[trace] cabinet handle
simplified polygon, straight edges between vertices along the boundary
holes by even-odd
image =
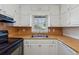
[[[42,45],[37,45],[40,47],[42,47]]]
[[[27,45],[28,48],[31,48],[31,45]]]

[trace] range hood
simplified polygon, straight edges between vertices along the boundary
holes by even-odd
[[[15,23],[14,19],[10,17],[0,14],[0,22],[12,23]]]

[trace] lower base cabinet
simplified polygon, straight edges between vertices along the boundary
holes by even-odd
[[[38,45],[29,45],[31,46],[25,45],[24,48],[25,46],[24,50],[24,54],[27,55],[56,55],[58,53],[55,51],[56,49],[55,45],[52,45],[49,49],[49,46],[47,45],[40,45],[42,46]]]
[[[72,49],[63,43],[62,42],[58,42],[58,51],[57,49],[58,55],[77,55],[77,53]]]
[[[40,40],[36,39],[38,40],[25,40],[24,45],[24,54],[27,55],[56,55],[57,53],[56,48],[57,50],[56,41],[54,40]]]
[[[53,39],[51,40],[24,40],[24,55],[76,55],[77,53],[72,49],[63,43],[57,40]]]

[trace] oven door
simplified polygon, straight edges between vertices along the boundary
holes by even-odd
[[[0,44],[5,43],[3,42],[8,42],[8,31],[4,30],[0,30]]]

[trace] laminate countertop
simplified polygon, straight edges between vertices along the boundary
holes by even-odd
[[[79,54],[79,39],[72,38],[67,36],[63,36],[62,34],[62,36],[54,35],[49,35],[48,38],[52,38],[53,39],[54,38],[62,42],[71,48]],[[32,38],[30,37],[21,37],[25,39],[27,38],[28,39]],[[11,37],[18,38],[17,36],[9,36]]]
[[[55,38],[60,41],[62,42],[74,50],[79,54],[79,39],[75,39],[67,36],[56,36],[52,35],[54,36],[50,35],[49,38]]]

